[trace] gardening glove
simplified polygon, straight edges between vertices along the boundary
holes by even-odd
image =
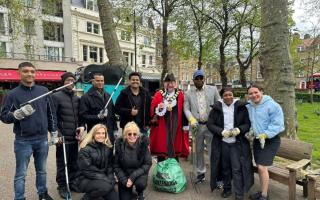
[[[260,142],[261,149],[264,149],[265,145],[265,139],[268,138],[267,134],[263,134],[265,133],[258,135],[258,138]]]
[[[231,131],[229,130],[223,130],[222,133],[221,133],[224,138],[229,138],[231,135]]]
[[[50,136],[49,145],[61,144],[62,143],[61,136],[58,131],[54,131],[50,133]]]
[[[198,121],[193,117],[191,117],[187,120],[189,121],[192,128],[199,126],[198,125]]]
[[[100,111],[98,115],[98,118],[102,120],[103,119],[107,117],[108,115],[108,110],[106,109],[104,109]]]
[[[28,116],[32,115],[35,111],[31,105],[30,104],[26,104],[28,105],[23,106],[19,109],[15,110],[13,113],[14,117],[18,120],[21,120]]]
[[[240,134],[240,129],[238,128],[234,128],[230,130],[232,138],[233,137],[234,137]]]
[[[78,127],[76,130],[76,134],[75,139],[76,137],[77,141],[80,141],[78,142],[82,141],[83,137],[84,137],[84,133],[85,127]]]

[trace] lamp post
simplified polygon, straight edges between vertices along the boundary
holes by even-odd
[[[137,71],[137,35],[136,33],[137,29],[136,24],[136,20],[135,9],[133,14],[134,16],[134,25],[133,29],[134,33],[134,67],[136,73]]]

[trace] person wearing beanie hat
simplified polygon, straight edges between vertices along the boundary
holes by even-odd
[[[67,151],[66,150],[66,155],[68,166],[70,189],[76,191],[76,189],[74,181],[75,175],[78,170],[77,164],[78,154],[78,141],[81,140],[81,136],[84,131],[84,124],[81,123],[79,117],[78,119],[79,113],[80,98],[73,92],[74,84],[72,84],[67,87],[53,94],[52,96],[55,107],[58,123],[58,130],[60,135],[64,136],[66,142],[65,143]],[[57,189],[60,196],[64,199],[69,196],[66,185],[65,169],[64,162],[62,141],[59,141],[56,147],[56,166],[57,168],[56,181],[58,185]],[[66,85],[76,81],[76,78],[74,74],[70,72],[65,72],[61,77],[62,85]]]
[[[208,131],[206,122],[207,122],[209,114],[211,110],[211,106],[221,98],[216,87],[214,86],[205,85],[205,74],[203,70],[199,69],[194,71],[193,76],[193,81],[195,87],[191,88],[186,92],[184,102],[184,112],[189,122],[192,131],[195,131],[195,141],[196,149],[194,146],[195,152],[195,159],[194,163],[196,168],[196,172],[197,178],[196,183],[199,183],[205,180],[205,173],[206,171],[204,157],[204,149],[205,144],[210,155],[211,149],[212,134]],[[206,143],[203,142],[206,141]]]
[[[72,77],[74,79],[73,83],[76,79],[75,75],[71,72],[65,72],[65,73],[61,75],[61,80],[63,85],[64,83],[67,78]]]
[[[152,101],[150,111],[151,120],[150,145],[150,149],[152,154],[158,156],[158,162],[162,161],[166,158],[170,158],[187,157],[189,153],[189,138],[183,129],[183,122],[184,116],[183,109],[184,95],[182,90],[176,89],[176,83],[175,78],[173,74],[167,74],[164,79],[164,88],[156,92]]]

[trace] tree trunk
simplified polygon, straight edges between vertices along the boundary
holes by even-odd
[[[245,73],[247,69],[245,66],[241,65],[239,66],[240,70],[240,82],[243,88],[246,88],[247,86],[246,74]]]
[[[168,30],[167,32],[168,25],[168,21],[169,17],[165,15],[163,19],[163,23],[162,27],[163,31],[163,39],[162,43],[163,47],[162,56],[162,62],[163,68],[161,76],[161,82],[163,81],[164,77],[170,70],[168,68]]]
[[[225,69],[225,48],[224,43],[225,43],[224,39],[221,39],[220,48],[219,46],[220,57],[220,61],[219,72],[221,77],[222,87],[226,87],[227,85],[227,75]]]
[[[261,40],[260,51],[261,49],[260,63],[261,69],[263,73],[265,93],[271,96],[282,106],[285,117],[285,128],[286,126],[285,134],[287,137],[295,139],[296,137],[296,127],[295,104],[295,89],[294,91],[295,84],[293,68],[289,53],[289,42],[288,19],[288,7],[287,9],[288,1],[286,0],[262,0],[261,17]]]
[[[116,32],[116,28],[114,23],[113,18],[112,6],[109,0],[98,0],[97,3],[98,6],[100,19],[104,42],[106,53],[107,51],[107,56],[111,65],[120,65],[122,69],[126,68],[125,64],[126,64],[123,58],[120,47]]]

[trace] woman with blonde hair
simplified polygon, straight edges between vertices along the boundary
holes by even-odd
[[[143,192],[147,186],[148,173],[150,168],[152,164],[151,155],[148,147],[149,143],[148,137],[141,134],[138,125],[134,122],[128,122],[125,126],[123,132],[123,136],[117,139],[115,143],[115,156],[114,169],[119,182],[118,187],[120,196],[120,200],[131,200],[133,195],[132,190],[134,185],[138,194],[138,200],[143,200],[144,198]]]
[[[107,129],[105,125],[101,124],[96,124],[85,137],[80,146],[80,150],[78,159],[79,171],[80,169],[79,186],[80,190],[86,194],[81,198],[84,200],[97,199],[101,197],[106,200],[118,200],[118,195],[114,189],[115,181],[113,171],[113,150],[111,142],[108,136]]]

